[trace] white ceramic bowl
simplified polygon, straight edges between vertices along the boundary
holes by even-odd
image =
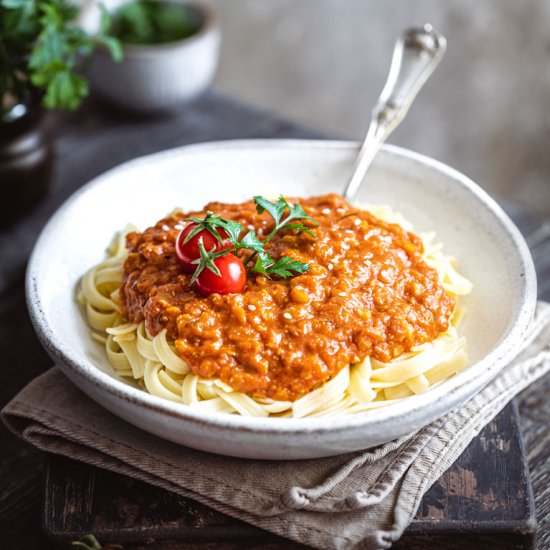
[[[148,112],[174,110],[204,91],[212,82],[218,62],[220,39],[220,29],[217,19],[212,11],[204,5],[189,4],[189,9],[195,12],[203,21],[202,27],[195,35],[178,41],[155,45],[123,45],[124,58],[120,63],[114,62],[105,48],[98,48],[93,57],[88,73],[93,91],[108,100],[127,109]],[[81,25],[92,32],[97,29],[99,13],[96,6],[92,5],[81,14]],[[109,9],[114,9],[129,0],[110,0]]]
[[[464,300],[468,311],[460,330],[468,338],[470,366],[461,373],[421,395],[411,397],[398,404],[351,416],[302,419],[252,418],[216,413],[200,414],[184,406],[152,395],[131,386],[116,376],[100,346],[90,339],[88,329],[74,297],[78,280],[87,269],[101,260],[113,233],[130,221],[145,229],[177,206],[195,210],[211,200],[240,202],[256,194],[304,196],[342,190],[358,146],[348,142],[261,140],[211,143],[184,147],[130,161],[100,176],[72,196],[51,219],[36,244],[27,272],[27,297],[30,313],[39,337],[55,362],[80,389],[110,411],[144,430],[177,443],[220,454],[263,459],[291,459],[321,457],[367,448],[390,440],[424,426],[470,398],[498,373],[516,348],[533,315],[536,301],[536,278],[529,251],[520,233],[496,203],[472,181],[453,169],[431,159],[396,147],[383,147],[360,190],[358,202],[389,203],[414,223],[416,231],[435,230],[446,251],[458,257],[460,271],[474,283],[474,291]]]

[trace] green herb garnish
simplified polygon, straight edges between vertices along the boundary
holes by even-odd
[[[0,110],[8,110],[15,101],[28,101],[33,89],[41,91],[43,107],[54,109],[76,109],[88,92],[88,85],[85,79],[76,73],[77,65],[90,56],[96,46],[103,45],[109,49],[113,58],[119,60],[123,57],[117,40],[104,34],[109,24],[109,16],[102,7],[101,30],[98,35],[90,36],[82,29],[73,24],[80,9],[67,0],[0,0]]]
[[[160,44],[185,39],[197,33],[201,26],[201,21],[197,14],[184,5],[169,2],[146,0],[135,0],[121,6],[113,15],[109,33],[125,44]]]
[[[223,250],[216,250],[215,246],[211,251],[206,251],[201,237],[198,243],[201,257],[193,262],[197,264],[197,268],[190,281],[191,285],[205,268],[219,275],[219,271],[214,263],[215,259],[226,254],[236,252],[243,249],[250,250],[251,254],[242,261],[249,272],[261,274],[270,278],[275,277],[286,278],[309,271],[309,265],[289,257],[283,256],[277,260],[273,259],[265,249],[265,245],[281,230],[297,230],[316,238],[312,230],[299,221],[304,220],[316,225],[316,221],[308,215],[298,203],[291,205],[282,195],[277,202],[272,202],[260,196],[255,196],[254,201],[258,213],[268,212],[276,226],[262,242],[254,230],[246,231],[240,223],[222,218],[218,215],[208,211],[204,218],[189,218],[188,220],[197,224],[196,228],[186,236],[185,243],[205,228],[220,241],[227,240],[233,247]],[[218,228],[223,229],[226,236],[222,238],[218,232]]]
[[[290,277],[298,273],[306,273],[309,269],[309,265],[298,261],[286,256],[282,256],[279,260],[275,261],[269,258],[267,262],[259,257],[256,261],[254,267],[254,271],[264,274],[268,276],[276,275],[282,278]]]
[[[297,229],[314,236],[312,232],[305,226],[299,223],[289,224],[291,220],[308,220],[318,224],[310,217],[306,213],[298,202],[294,205],[289,204],[282,195],[275,204],[260,196],[255,196],[254,199],[258,213],[261,214],[266,211],[271,215],[275,222],[275,227],[264,242],[268,242],[279,230],[286,226],[286,229]],[[283,215],[288,208],[290,214],[283,219]]]
[[[103,548],[97,539],[93,534],[86,534],[76,541],[71,541],[71,546],[76,548],[80,548],[84,550],[100,550]]]

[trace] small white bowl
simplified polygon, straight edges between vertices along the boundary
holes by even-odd
[[[300,459],[327,456],[376,446],[427,425],[479,392],[502,368],[514,354],[532,318],[536,302],[536,276],[528,248],[514,224],[484,191],[462,174],[434,160],[400,148],[385,146],[379,153],[360,190],[357,202],[388,203],[413,223],[417,232],[435,230],[447,253],[455,255],[461,272],[475,284],[472,293],[463,301],[467,311],[459,330],[468,340],[470,365],[461,373],[420,395],[413,396],[395,404],[355,415],[301,419],[245,417],[219,413],[201,413],[183,405],[148,394],[120,379],[109,365],[104,350],[90,338],[89,330],[73,295],[83,272],[101,260],[113,234],[131,221],[144,230],[177,206],[187,210],[200,208],[209,201],[241,202],[256,194],[302,196],[342,191],[357,152],[357,144],[345,142],[276,140],[206,143],[176,149],[130,161],[95,179],[69,199],[48,222],[33,251],[27,274],[27,301],[32,320],[43,345],[64,372],[82,391],[118,416],[148,432],[183,445],[220,454],[261,459]]]
[[[196,34],[178,41],[154,45],[143,45],[123,44],[124,59],[119,63],[113,61],[107,49],[102,47],[96,50],[87,73],[91,83],[92,90],[102,97],[127,109],[146,112],[165,111],[175,110],[207,89],[212,82],[218,62],[220,41],[220,29],[216,16],[208,7],[196,4],[186,4],[188,8],[198,15],[202,20],[202,26]],[[98,20],[98,9],[85,9],[81,16],[81,24],[88,30],[93,32],[97,30]],[[110,3],[109,9],[113,10],[116,6],[125,3],[119,1]]]

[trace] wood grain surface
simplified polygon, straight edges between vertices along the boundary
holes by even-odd
[[[185,550],[210,544],[224,544],[224,548],[236,549],[247,545],[268,545],[273,548],[287,548],[290,543],[254,527],[211,510],[193,501],[129,478],[51,455],[47,466],[44,521],[46,536],[52,548],[63,548],[84,533],[94,533],[102,543],[120,544],[127,548],[141,547],[148,544],[159,550],[175,547]],[[442,550],[464,548],[464,541],[482,545],[488,550],[531,549],[536,527],[534,507],[520,433],[516,405],[512,403],[490,422],[459,458],[426,493],[414,520],[400,541],[393,547],[397,549],[419,549],[436,546]]]
[[[54,184],[50,196],[32,212],[27,213],[16,225],[0,233],[0,355],[3,359],[0,374],[0,406],[8,402],[27,382],[50,366],[50,361],[34,334],[25,308],[23,278],[26,261],[41,228],[63,200],[91,178],[124,161],[137,156],[180,145],[211,140],[240,138],[321,137],[317,133],[210,92],[175,118],[160,119],[137,119],[110,112],[90,102],[76,114],[52,117],[51,127],[56,136],[57,164]],[[0,426],[0,547],[5,548],[40,548],[41,524],[43,512],[44,469],[42,454],[23,444]],[[535,546],[539,550],[550,550],[550,432],[547,427],[550,414],[550,376],[523,392],[518,401],[534,493],[539,526]],[[508,210],[526,237],[531,248],[539,276],[539,297],[550,301],[550,223],[544,223],[509,205]]]

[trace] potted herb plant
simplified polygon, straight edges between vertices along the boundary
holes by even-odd
[[[120,42],[124,55],[123,63],[114,63],[105,48],[98,48],[88,71],[93,91],[120,107],[134,111],[153,113],[174,111],[206,89],[212,81],[217,65],[220,40],[220,28],[215,14],[205,5],[172,0],[109,0],[106,4],[110,11],[111,23],[107,32]],[[90,32],[95,32],[98,18],[95,0],[89,0],[82,13],[82,20]]]
[[[101,31],[92,37],[75,24],[79,9],[67,0],[0,0],[0,190],[2,194],[0,222],[3,226],[22,211],[37,202],[47,190],[52,174],[52,147],[42,121],[46,109],[76,109],[88,92],[88,83],[77,71],[81,62],[90,56],[96,46],[100,44],[106,47],[114,59],[121,59],[121,53],[117,40]],[[109,26],[108,14],[103,9],[100,28],[105,29]]]

